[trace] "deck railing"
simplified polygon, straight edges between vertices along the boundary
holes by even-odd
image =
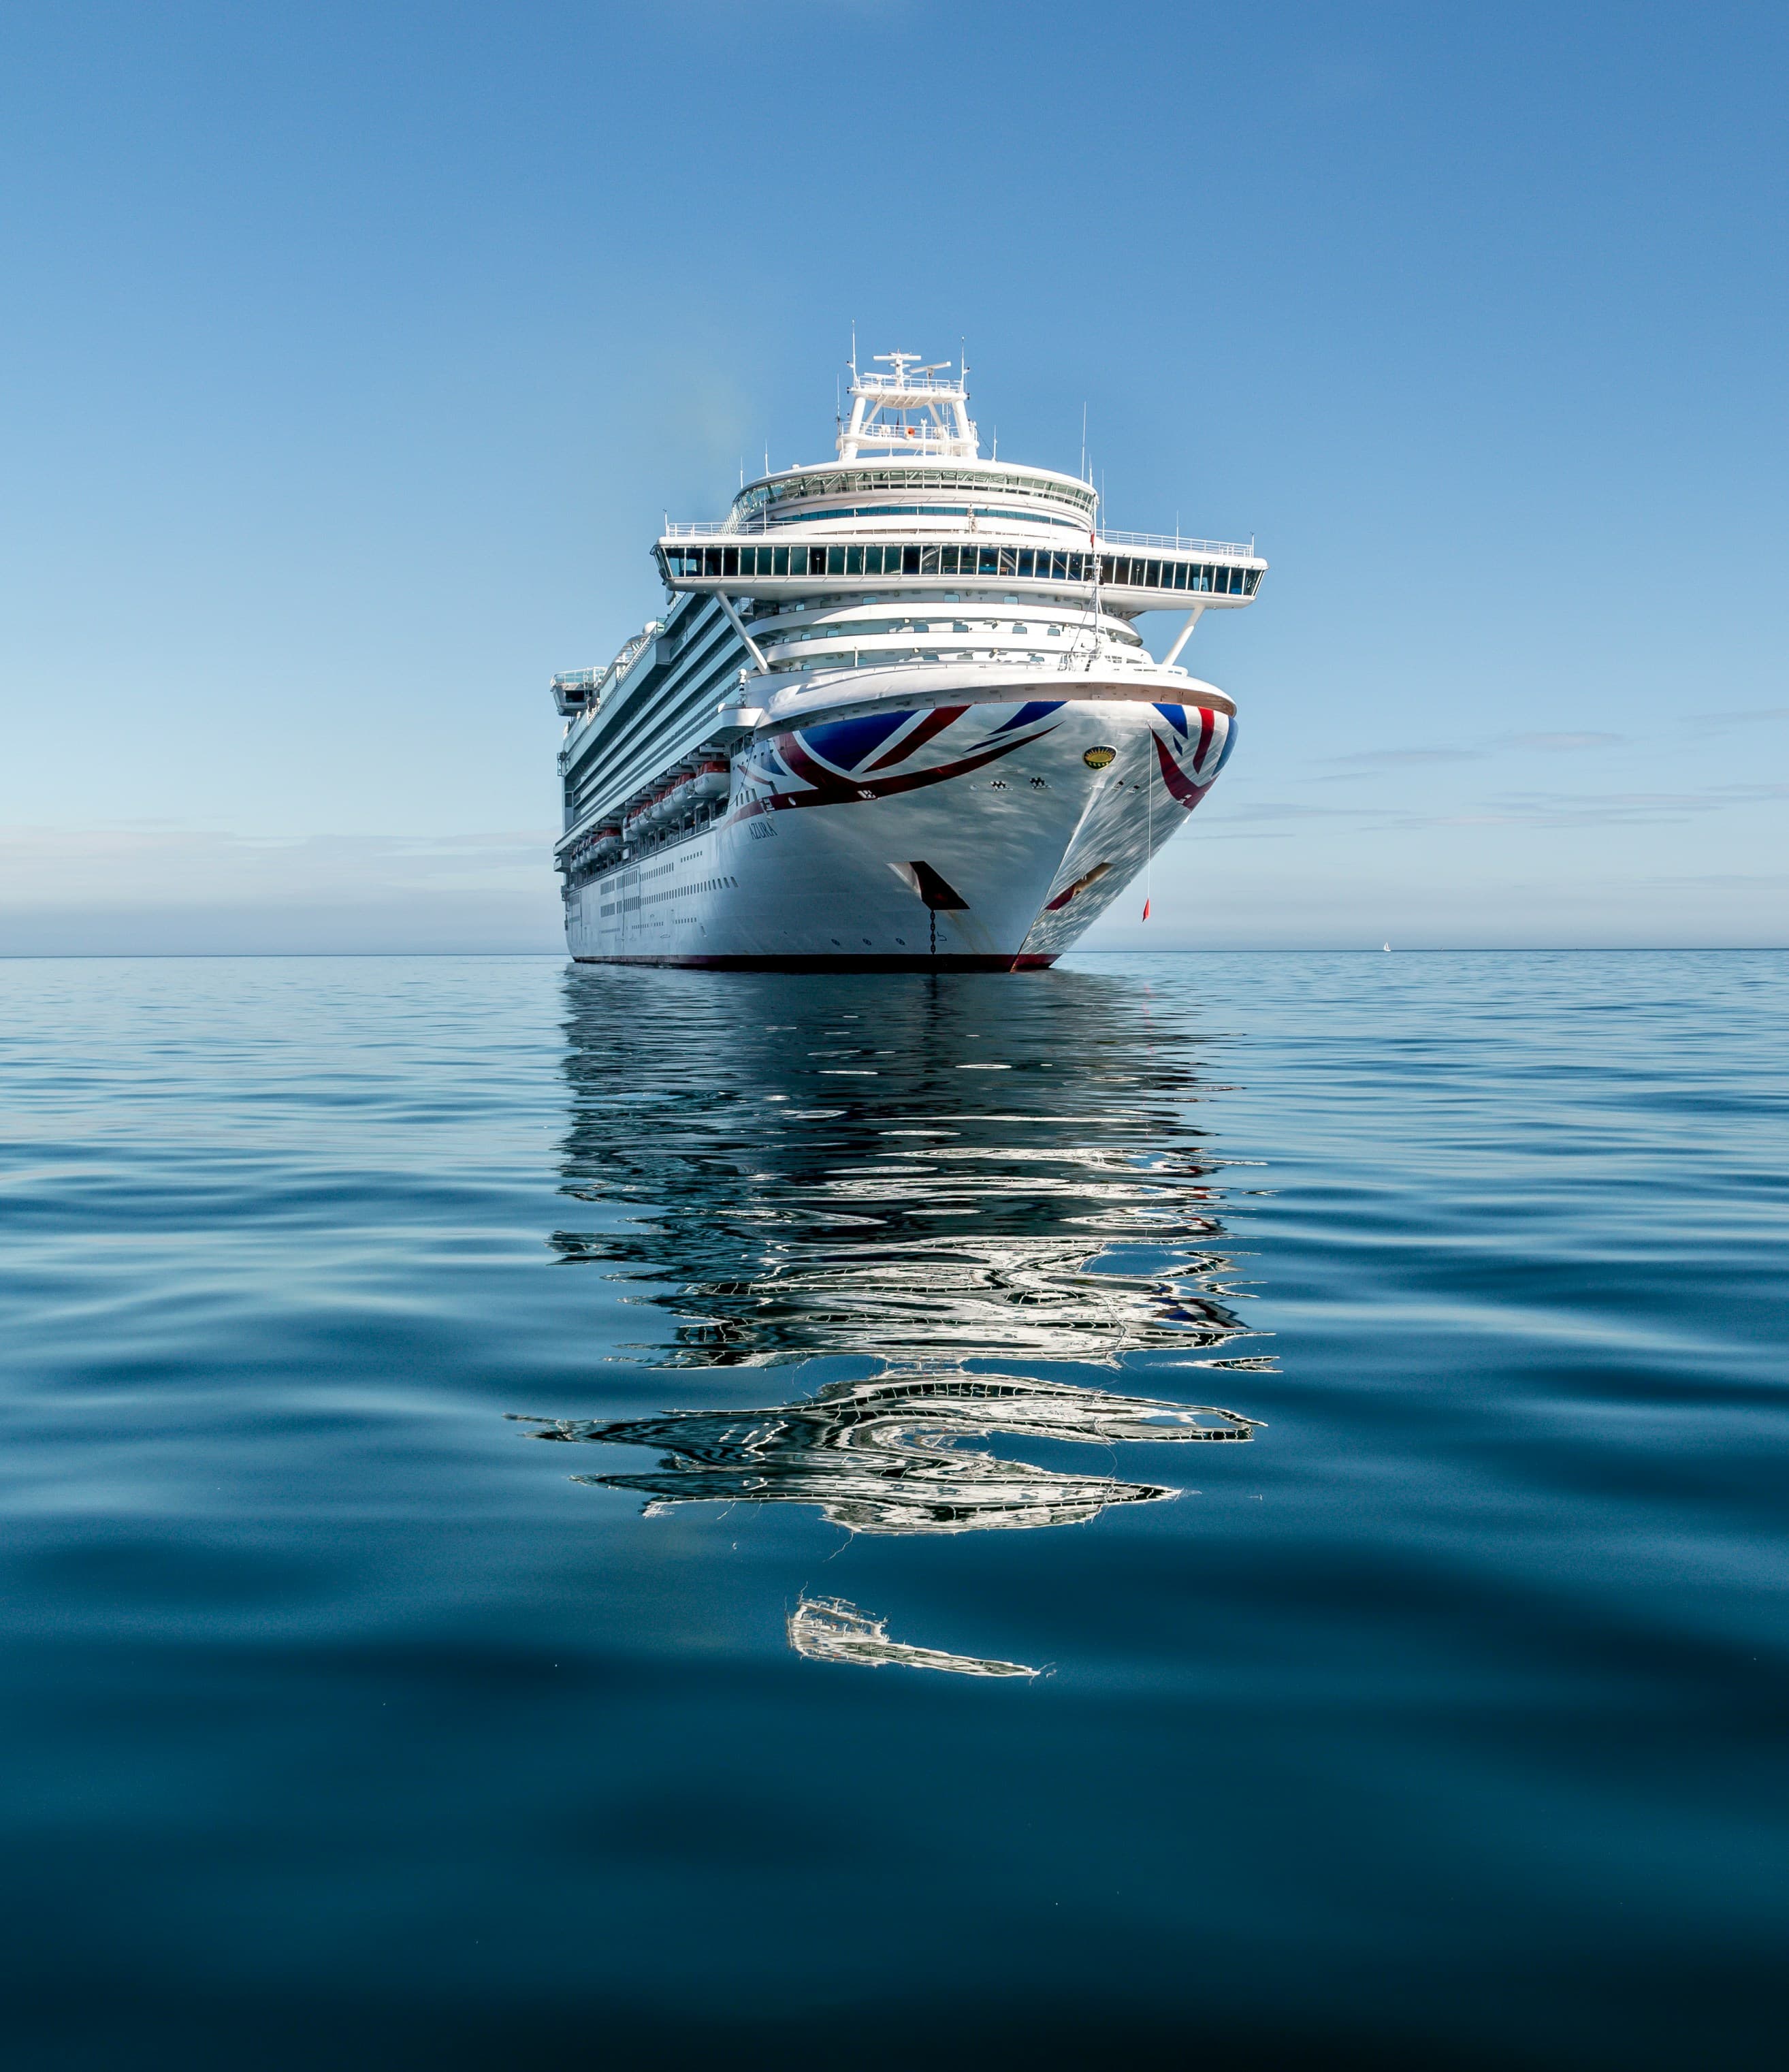
[[[705,539],[745,534],[761,534],[770,529],[767,519],[761,512],[742,520],[736,514],[724,520],[676,523],[667,520],[660,537]]]
[[[595,668],[556,672],[551,686],[556,693],[574,689],[585,693],[582,709],[567,730],[567,744],[588,726],[601,707],[607,692],[663,629],[663,622],[653,620],[626,642],[612,662],[600,671]],[[560,754],[562,768],[567,750],[563,746]]]
[[[1180,534],[1167,535],[1104,528],[1098,536],[1101,545],[1167,549],[1241,559],[1255,558],[1255,541],[1252,539],[1247,543],[1200,538]]]
[[[1142,548],[1245,560],[1256,558],[1256,544],[1184,536],[1107,529],[1098,532],[1099,545],[1125,549]],[[784,534],[796,520],[787,518],[773,527],[761,514],[742,520],[732,516],[722,521],[667,522],[660,536],[664,540],[704,540],[763,536],[773,531]],[[910,519],[896,526],[897,530],[910,528]]]

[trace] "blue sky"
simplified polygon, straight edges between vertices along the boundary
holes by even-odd
[[[0,16],[0,366],[7,422],[0,602],[0,951],[557,948],[552,670],[601,660],[659,605],[646,551],[661,516],[718,516],[745,466],[822,457],[852,320],[866,351],[969,352],[977,417],[1011,456],[1074,468],[1084,405],[1111,524],[1258,537],[1274,567],[1254,608],[1204,622],[1184,659],[1238,698],[1244,733],[1217,792],[1156,869],[1147,930],[1125,908],[1090,940],[1118,945],[1779,944],[1789,939],[1789,699],[1783,639],[1789,17],[1780,7],[856,5],[855,0],[411,7],[14,6]]]

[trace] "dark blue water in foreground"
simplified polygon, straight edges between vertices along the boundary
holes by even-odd
[[[3,1939],[7,2061],[35,2067],[1052,2064],[1144,2050],[1200,2066],[1738,2068],[1779,2062],[1787,1968],[1785,1084],[1789,958],[1767,953],[1094,959],[1036,978],[794,978],[577,970],[541,959],[0,964]]]

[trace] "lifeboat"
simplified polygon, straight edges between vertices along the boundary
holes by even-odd
[[[730,787],[730,771],[726,759],[719,758],[705,759],[690,780],[691,795],[698,800],[726,797]]]

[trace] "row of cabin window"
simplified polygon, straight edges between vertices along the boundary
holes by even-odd
[[[741,578],[908,575],[981,576],[1083,583],[1092,580],[1091,555],[987,545],[839,544],[827,545],[707,547],[664,550],[667,572],[673,577]],[[1100,580],[1107,586],[1252,596],[1261,571],[1170,559],[1106,555],[1100,557]]]

